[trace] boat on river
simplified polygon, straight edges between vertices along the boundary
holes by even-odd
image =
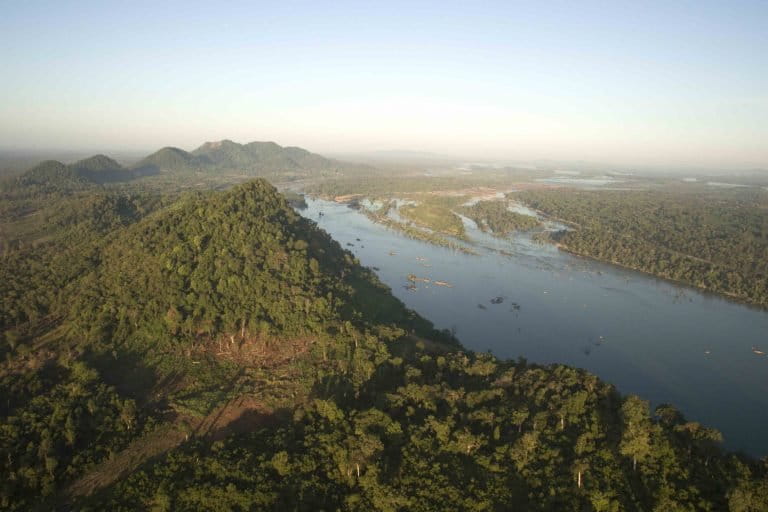
[[[409,274],[407,277],[409,281],[414,282],[418,282],[429,283],[432,281],[428,278],[423,277],[419,277],[414,274]]]

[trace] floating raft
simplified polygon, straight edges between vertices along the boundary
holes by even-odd
[[[430,279],[416,276],[415,274],[410,274],[407,276],[409,281],[415,282],[419,282],[430,283],[431,281]]]

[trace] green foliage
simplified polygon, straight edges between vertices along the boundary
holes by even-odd
[[[417,224],[430,229],[435,232],[442,233],[459,238],[466,238],[464,226],[460,218],[453,213],[452,207],[455,207],[455,201],[446,201],[446,198],[421,196],[419,201],[416,205],[408,204],[400,207],[399,212],[402,216],[412,221]]]
[[[220,194],[190,196],[130,227],[101,250],[99,265],[72,297],[68,316],[76,333],[87,339],[92,331],[111,332],[120,339],[144,339],[156,348],[183,340],[226,333],[277,334],[291,336],[337,332],[340,317],[350,320],[361,330],[371,327],[369,319],[357,311],[356,289],[349,283],[369,282],[366,293],[386,295],[387,291],[375,286],[375,277],[357,265],[351,253],[343,250],[312,223],[295,213],[270,185],[263,181],[254,181]]]
[[[161,494],[174,510],[253,508],[285,510],[541,510],[727,510],[756,510],[764,469],[716,450],[706,457],[695,449],[692,439],[678,435],[674,425],[649,417],[646,403],[632,396],[622,401],[613,389],[585,372],[561,366],[539,367],[498,361],[486,355],[416,353],[406,359],[390,358],[352,395],[314,400],[277,426],[218,442],[202,441],[173,452],[156,465],[138,471],[106,493],[84,505],[84,510],[131,510],[141,506],[146,497]],[[647,434],[641,448],[626,445],[625,439],[636,439],[638,428]],[[642,460],[635,471],[625,456],[626,451]]]
[[[198,170],[206,163],[187,152],[178,148],[172,147],[165,147],[148,156],[136,165],[137,169],[151,170],[156,172],[165,171],[190,172]]]
[[[553,190],[522,192],[518,197],[533,207],[572,224],[575,229],[563,233],[556,239],[564,248],[575,253],[608,261],[758,304],[768,305],[768,214],[764,195],[714,196],[698,196],[656,191],[631,192]]]
[[[507,236],[514,231],[530,230],[540,225],[539,221],[534,217],[510,211],[506,201],[479,201],[471,206],[463,207],[460,212],[470,218],[484,231],[491,231],[494,235],[502,237]]]
[[[59,190],[69,190],[80,189],[86,186],[87,180],[81,176],[73,169],[57,161],[51,160],[43,162],[10,181],[5,185],[4,189],[25,188],[33,190],[37,192],[49,192]]]
[[[372,221],[399,232],[405,236],[412,239],[424,241],[431,244],[463,252],[469,254],[477,254],[472,249],[464,245],[439,234],[431,230],[417,227],[409,223],[398,221],[388,215],[390,209],[394,207],[394,201],[388,201],[378,210],[361,209],[361,211]],[[450,215],[458,220],[452,213],[448,212]]]
[[[83,363],[78,361],[64,364],[53,363],[34,373],[5,375],[0,380],[0,394],[9,400],[0,405],[0,472],[3,476],[0,488],[0,507],[6,510],[26,510],[54,492],[58,484],[68,481],[122,448],[148,426],[133,401],[123,399],[110,387],[103,383],[98,373]]]

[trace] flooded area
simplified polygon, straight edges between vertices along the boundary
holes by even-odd
[[[530,235],[518,234],[509,239],[499,239],[481,232],[467,218],[464,225],[478,255],[470,255],[412,240],[375,223],[362,214],[342,204],[307,198],[308,208],[300,212],[332,235],[340,244],[354,253],[363,265],[378,268],[377,273],[399,299],[440,328],[453,330],[467,349],[491,352],[500,358],[523,358],[536,363],[562,363],[587,369],[616,386],[623,393],[635,393],[651,401],[653,406],[667,401],[682,410],[688,419],[721,429],[727,448],[761,456],[768,454],[768,356],[756,352],[768,352],[768,313],[633,271],[574,256],[532,240]]]

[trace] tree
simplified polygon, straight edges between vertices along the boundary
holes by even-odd
[[[574,464],[574,471],[576,472],[577,480],[577,487],[581,489],[582,483],[582,476],[589,468],[589,460],[595,449],[595,435],[591,432],[585,432],[577,438],[574,448],[574,452],[576,456]]]
[[[511,416],[511,422],[518,427],[518,433],[522,433],[522,424],[526,421],[530,414],[530,413],[527,407],[523,405],[513,410]]]
[[[651,428],[649,413],[649,403],[634,395],[630,395],[625,400],[621,407],[621,416],[623,423],[623,431],[620,446],[620,452],[626,456],[632,457],[634,470],[638,461],[643,461],[651,452],[650,434]]]

